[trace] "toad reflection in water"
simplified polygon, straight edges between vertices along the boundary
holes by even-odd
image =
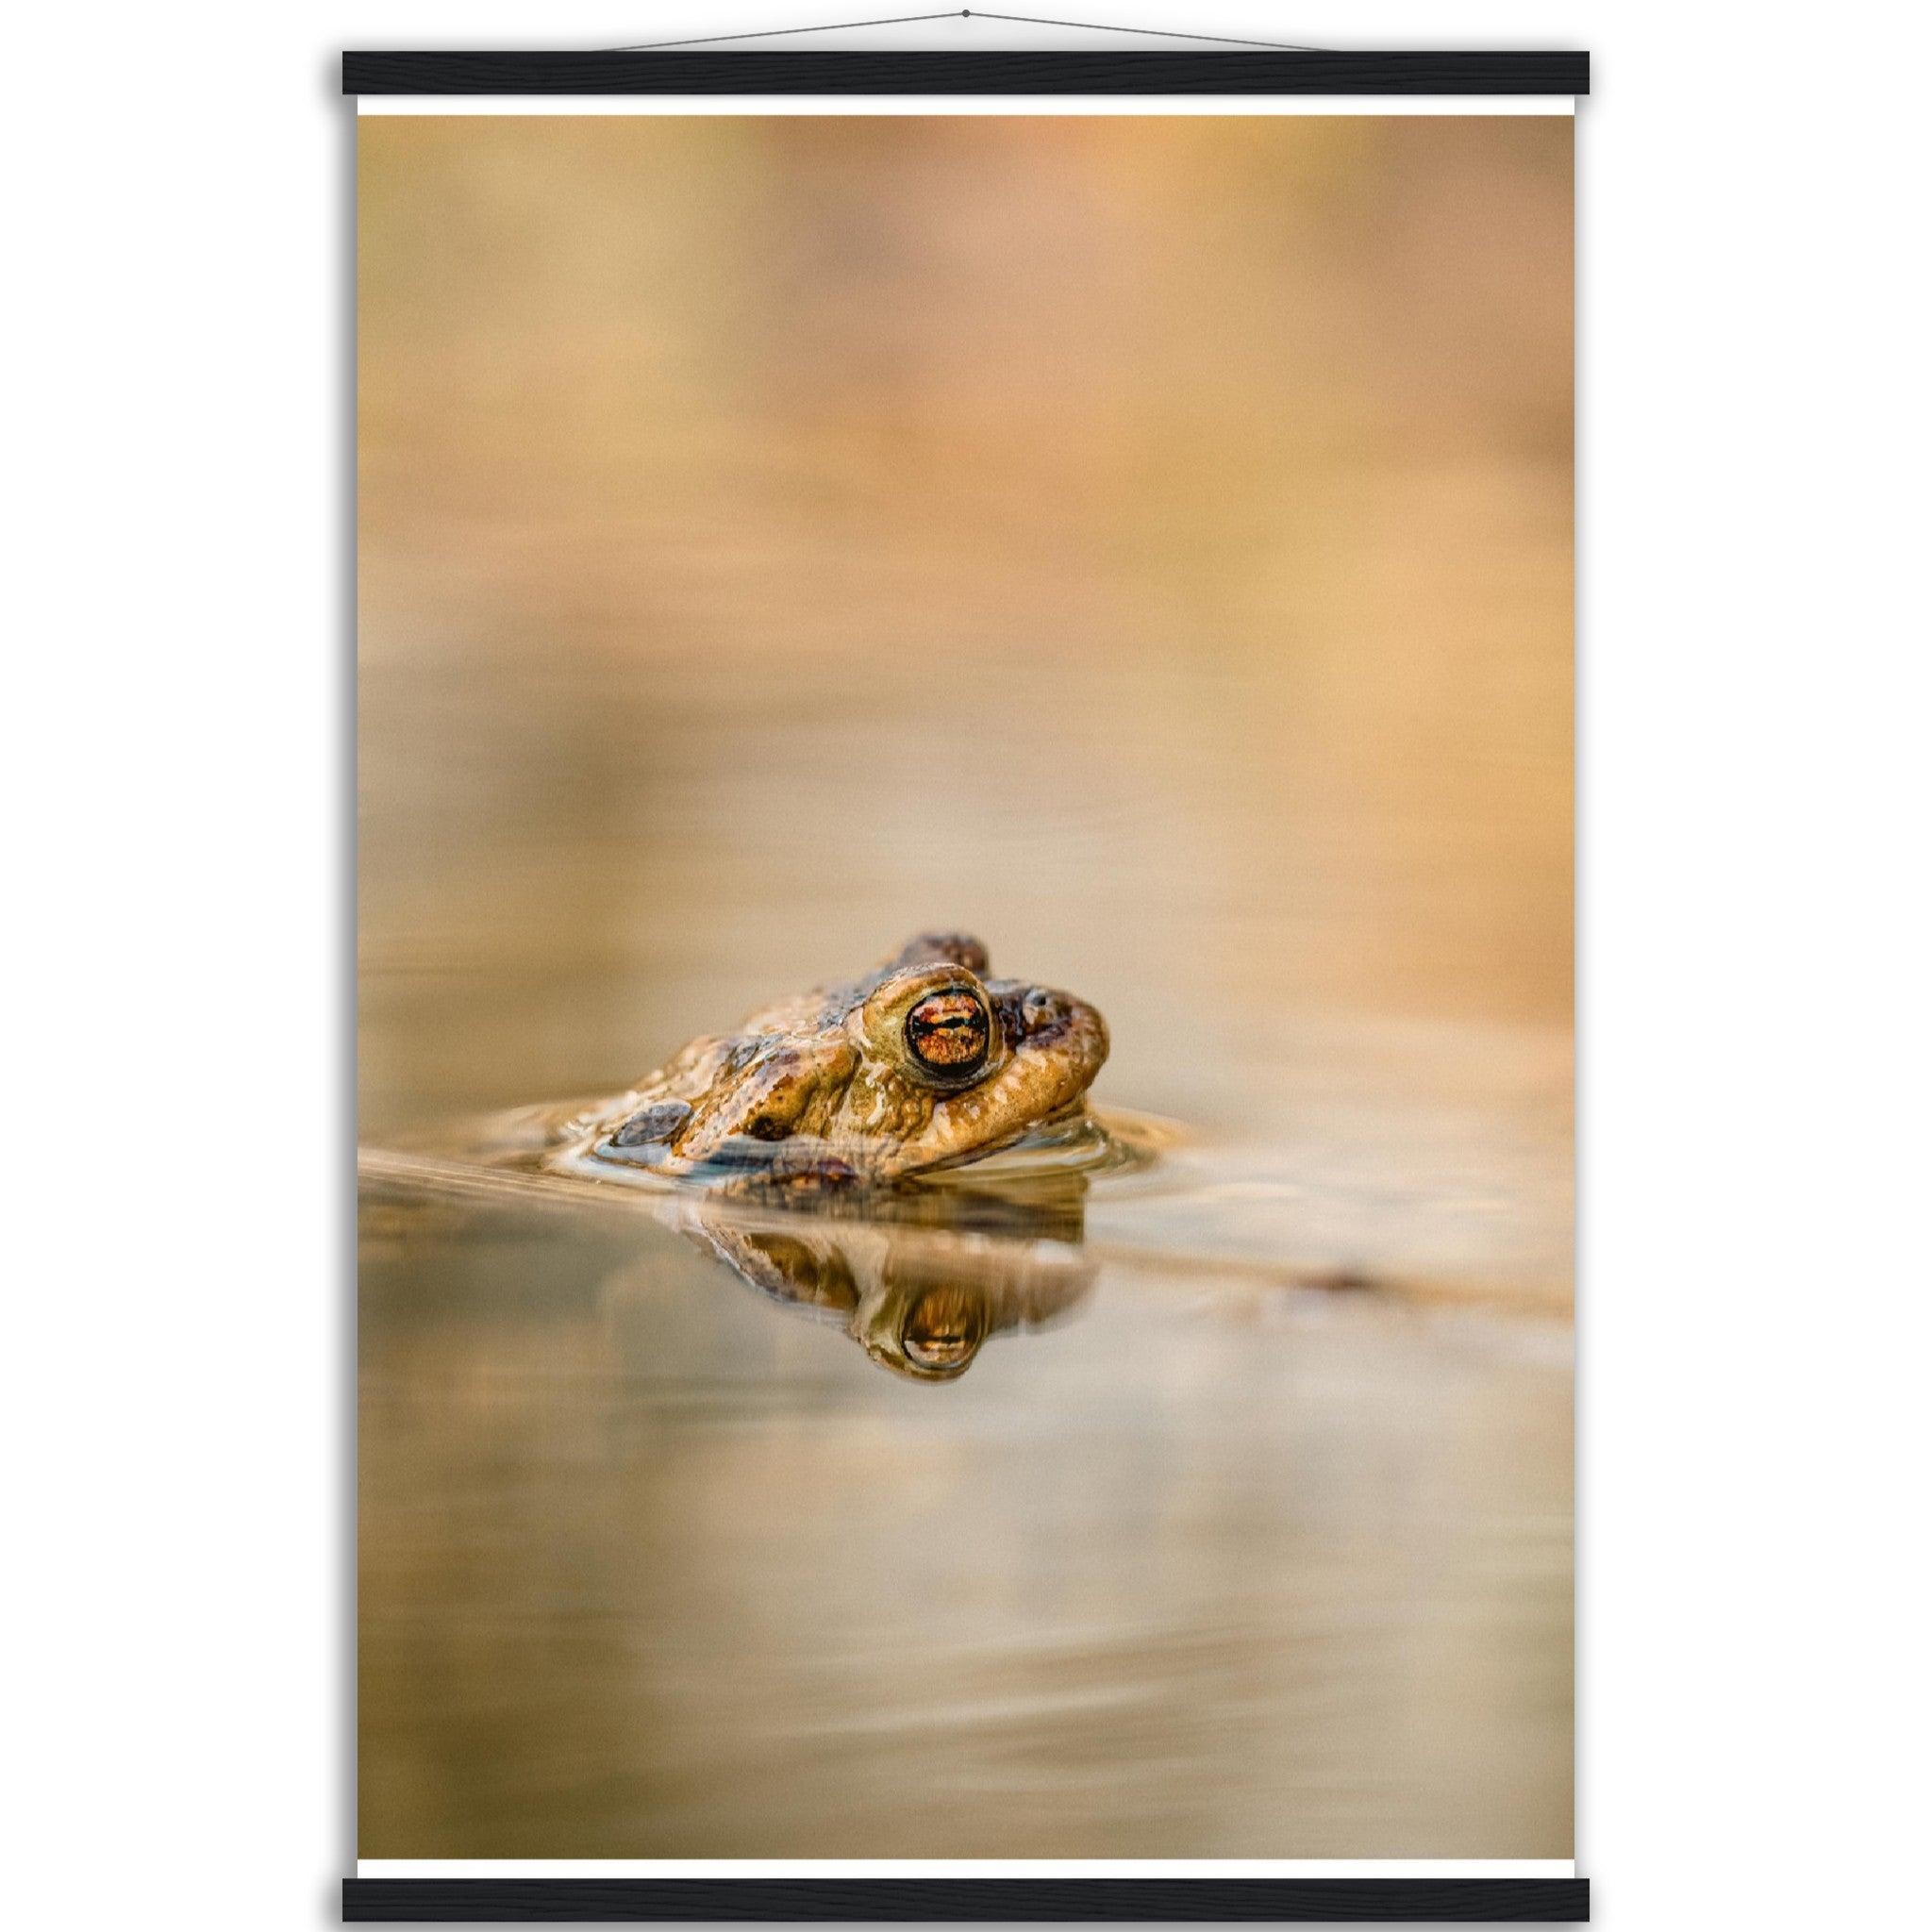
[[[1023,1203],[979,1198],[958,1206],[970,1219],[996,1218],[998,1225],[969,1227],[746,1210],[739,1205],[697,1198],[664,1204],[660,1216],[763,1295],[840,1327],[882,1367],[921,1381],[950,1381],[964,1374],[992,1334],[1034,1329],[1076,1307],[1093,1286],[1097,1266],[1082,1248],[1084,1175],[1059,1174],[1049,1192]]]

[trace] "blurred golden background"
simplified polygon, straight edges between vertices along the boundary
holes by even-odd
[[[1062,1331],[1015,1341],[947,1390],[891,1387],[845,1341],[769,1311],[685,1253],[548,1219],[448,1223],[381,1202],[363,1282],[363,1856],[1568,1856],[1572,808],[1571,120],[1360,116],[658,116],[365,117],[359,126],[361,1110],[375,1142],[467,1110],[610,1090],[758,1002],[862,967],[924,925],[978,931],[998,971],[1067,987],[1102,1008],[1115,1042],[1096,1100],[1172,1117],[1188,1135],[1159,1183],[1090,1197],[1100,1287]],[[1294,1291],[1322,1272],[1548,1312],[1539,1324]]]
[[[748,1004],[865,963],[923,924],[981,930],[1000,969],[1071,987],[1103,1006],[1116,1040],[1101,1097],[1240,1129],[1333,1051],[1324,1023],[1402,1042],[1431,1089],[1465,1074],[1489,1101],[1499,1070],[1548,1088],[1550,1037],[1568,1029],[1571,978],[1571,122],[1554,117],[647,117],[366,119],[361,127],[361,853],[365,1124],[611,1086]]]

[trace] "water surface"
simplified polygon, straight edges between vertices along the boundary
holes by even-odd
[[[374,1179],[365,1203],[362,1399],[363,1857],[1007,1857],[1558,1856],[1569,1847],[1570,1348],[1565,1324],[1478,1308],[1420,1307],[1372,1288],[1307,1288],[1125,1253],[1056,1264],[1050,1237],[967,1235],[963,1270],[929,1228],[910,1285],[963,1278],[1001,1322],[957,1381],[914,1381],[870,1357],[837,1304],[774,1295],[646,1212]]]

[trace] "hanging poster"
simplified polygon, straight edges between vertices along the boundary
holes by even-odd
[[[1573,143],[1582,56],[1312,56],[1225,51],[1040,55],[351,55],[358,177],[360,1100],[358,1853],[350,1917],[1583,1917],[1573,1835]]]

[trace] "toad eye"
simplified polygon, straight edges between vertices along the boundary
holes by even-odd
[[[906,1016],[905,1032],[906,1043],[914,1059],[941,1075],[958,1076],[974,1073],[987,1060],[990,1043],[990,1026],[986,1009],[972,992],[956,990],[932,993],[918,1002]]]

